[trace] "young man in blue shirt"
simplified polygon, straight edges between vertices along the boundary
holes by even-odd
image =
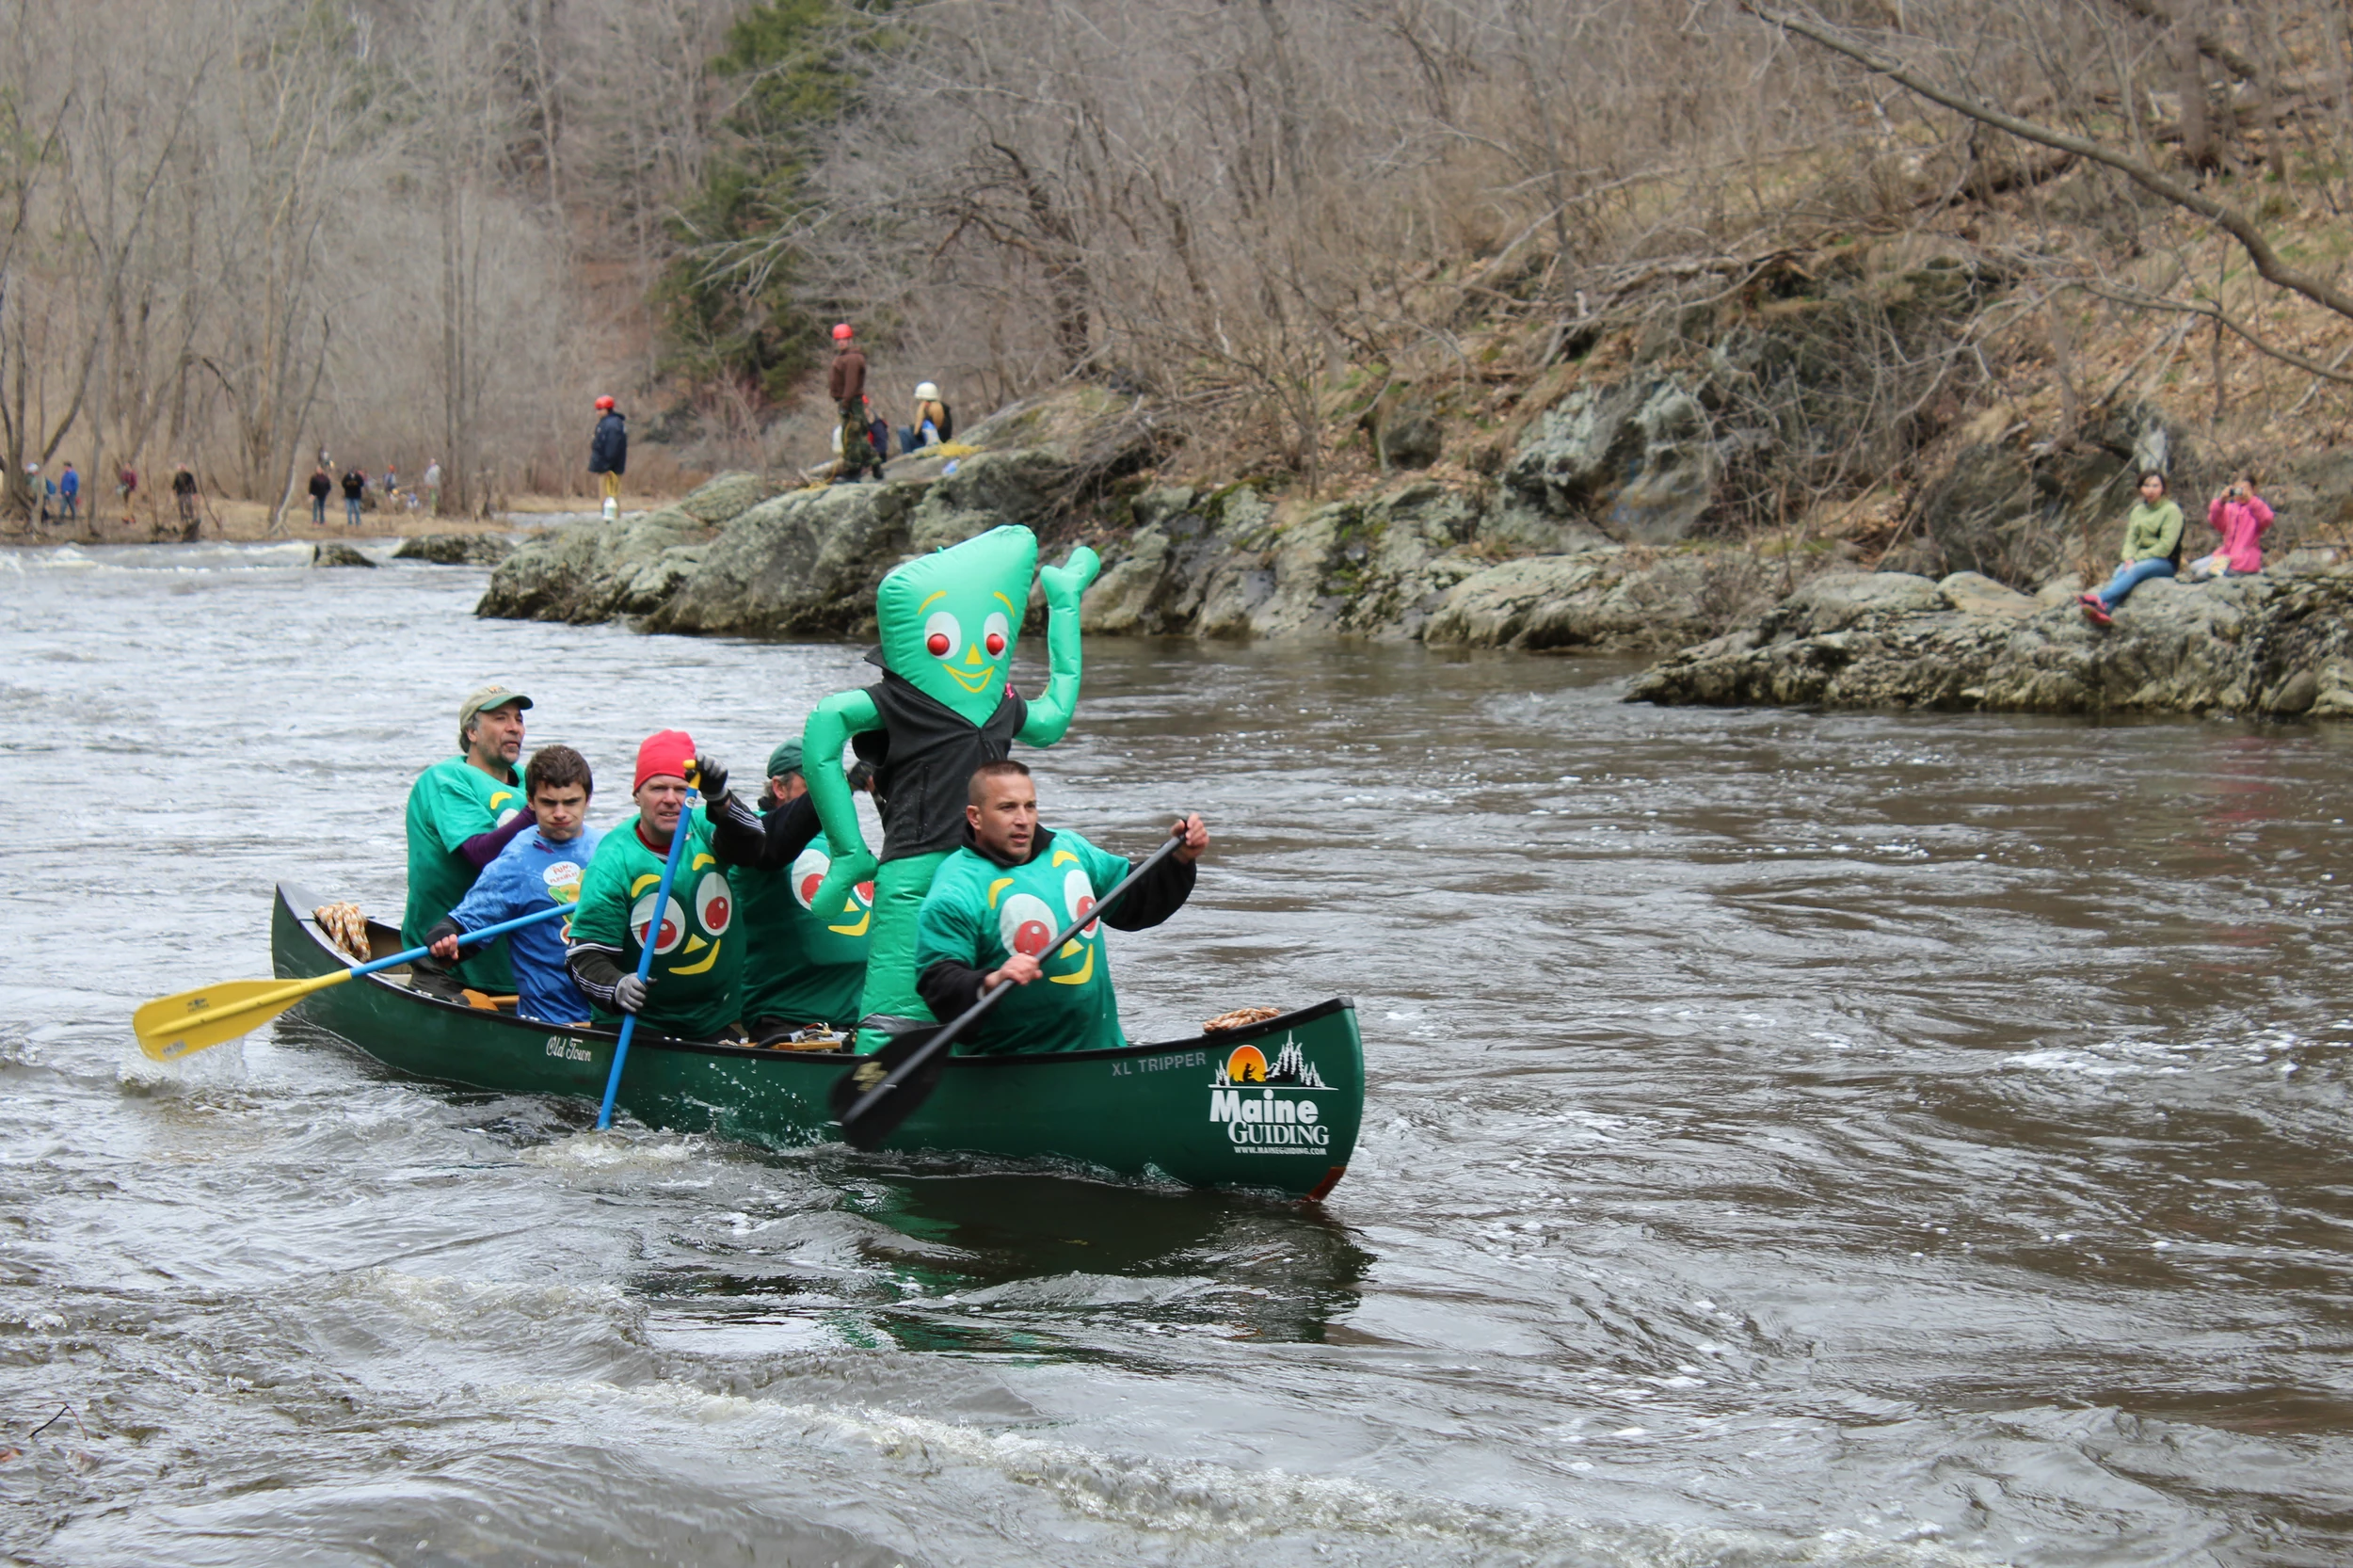
[[[525,796],[536,826],[517,836],[481,872],[462,901],[427,934],[433,958],[446,965],[458,957],[457,936],[557,905],[577,904],[583,876],[600,838],[584,823],[594,786],[587,762],[572,748],[552,744],[535,753],[524,772]],[[591,1011],[566,967],[568,919],[523,928],[509,936],[520,1016],[557,1024],[586,1023]]]

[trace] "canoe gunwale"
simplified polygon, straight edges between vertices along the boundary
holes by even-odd
[[[1079,1051],[970,1055],[950,1054],[950,1070],[1033,1066],[1043,1063],[1106,1061],[1150,1056],[1173,1050],[1235,1047],[1353,1008],[1352,998],[1338,997],[1276,1015],[1273,1018],[1235,1029],[1176,1039]],[[507,1028],[542,1039],[552,1032],[603,1041],[617,1040],[617,1031],[586,1024],[560,1024],[482,1008],[399,984],[379,973],[357,977],[360,981],[405,1002],[449,1010],[474,1024]],[[847,1051],[789,1051],[754,1046],[683,1039],[639,1031],[632,1036],[632,1050],[675,1051],[758,1061],[846,1067],[867,1058]],[[304,888],[281,882],[274,888],[280,905],[327,959],[351,968],[356,963],[328,938],[311,912],[325,903]],[[368,920],[373,929],[391,930],[382,922]]]

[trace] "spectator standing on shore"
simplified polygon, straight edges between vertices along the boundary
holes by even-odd
[[[200,527],[196,507],[198,482],[187,464],[184,463],[177,466],[171,486],[178,516],[182,524],[184,542],[193,542]]]
[[[429,515],[438,516],[440,492],[442,480],[442,473],[437,458],[431,458],[422,479],[425,510]]]
[[[2184,521],[2179,506],[2167,497],[2167,482],[2161,473],[2152,471],[2142,473],[2139,486],[2140,500],[2132,506],[2128,515],[2120,568],[2103,588],[2078,596],[2086,616],[2097,625],[2109,625],[2112,613],[2139,584],[2153,577],[2173,577],[2178,569]]]
[[[67,462],[58,485],[62,506],[61,520],[65,521],[79,521],[78,498],[80,487],[80,478],[72,463]]]
[[[341,480],[341,487],[344,494],[347,526],[355,528],[361,526],[361,499],[367,479],[360,467],[355,464],[353,468],[345,472]]]
[[[838,408],[842,450],[835,479],[837,483],[856,482],[870,466],[879,479],[881,464],[872,448],[865,394],[866,358],[855,344],[854,329],[847,323],[836,325],[831,333],[838,349],[829,371],[829,393]]]
[[[2275,513],[2256,492],[2252,473],[2242,472],[2210,502],[2207,517],[2210,525],[2221,536],[2217,550],[2192,564],[2192,580],[2201,581],[2259,572],[2264,565],[2258,539],[2275,521]]]
[[[137,488],[138,480],[136,470],[127,462],[118,469],[118,493],[123,507],[123,520],[126,524],[134,522],[132,499]]]
[[[600,394],[594,406],[600,415],[592,435],[589,472],[600,477],[603,519],[610,523],[617,519],[621,481],[626,472],[627,435],[625,417],[618,410],[614,397]]]
[[[326,522],[325,504],[335,485],[323,462],[309,479],[308,491],[312,505],[313,527],[324,527]]]
[[[43,475],[37,488],[40,495],[39,509],[39,522],[44,526],[53,520],[56,512],[57,490],[54,476]],[[28,465],[28,472],[38,472],[39,464]]]

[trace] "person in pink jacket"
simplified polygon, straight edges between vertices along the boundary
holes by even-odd
[[[2211,500],[2207,521],[2220,535],[2220,548],[2192,564],[2192,579],[2201,581],[2228,576],[2251,574],[2262,570],[2261,535],[2272,525],[2276,514],[2255,492],[2251,475],[2242,472],[2227,488]]]

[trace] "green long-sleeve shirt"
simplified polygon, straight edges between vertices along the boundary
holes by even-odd
[[[2168,498],[2153,506],[2143,502],[2135,502],[2129,512],[2121,559],[2127,562],[2170,557],[2179,543],[2184,524],[2183,513],[2175,502]]]

